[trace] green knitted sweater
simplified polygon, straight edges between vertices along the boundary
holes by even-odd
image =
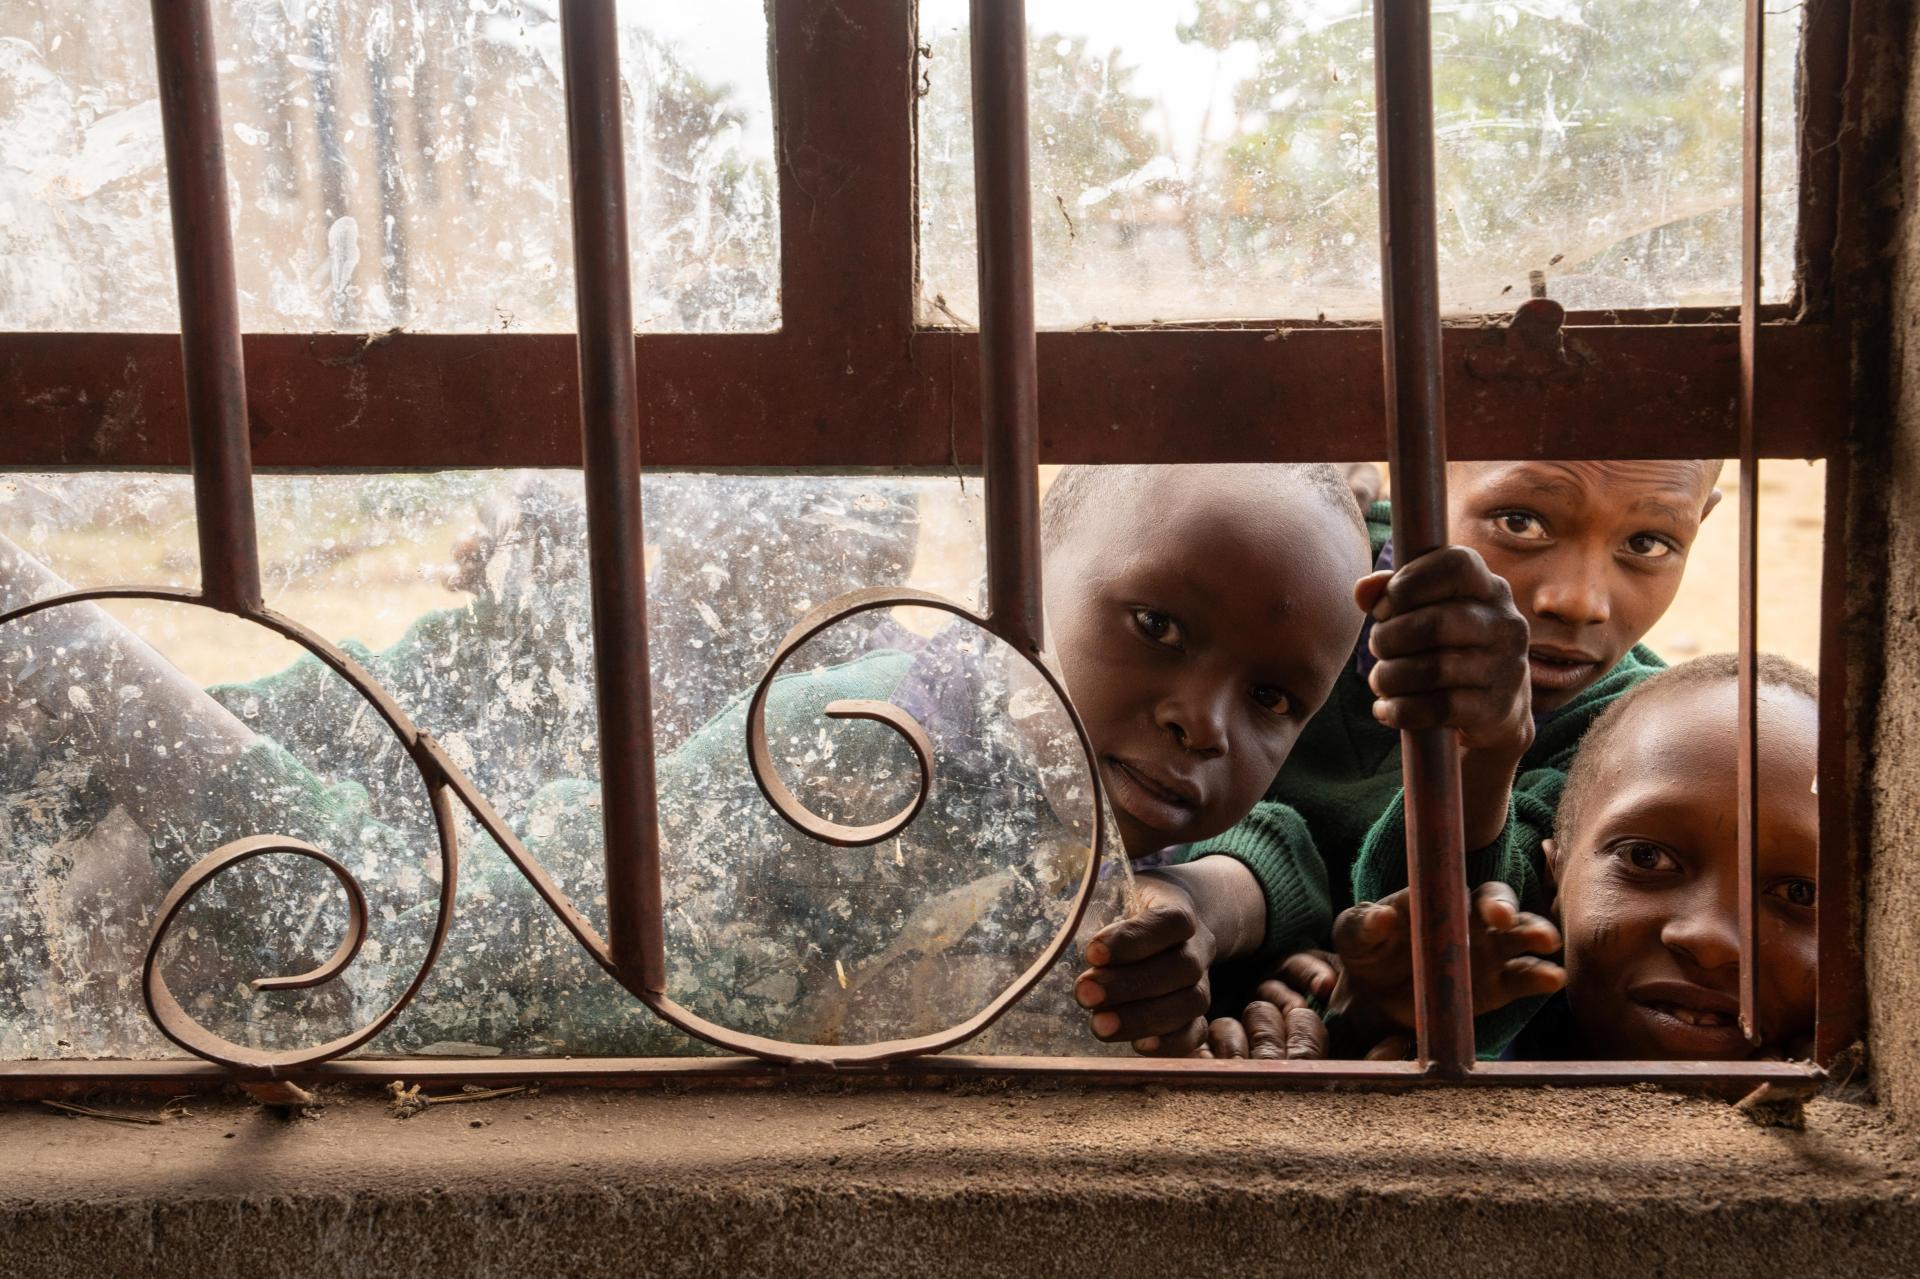
[[[1223,853],[1244,862],[1258,879],[1266,896],[1268,927],[1258,961],[1269,963],[1300,949],[1325,945],[1334,915],[1357,901],[1376,900],[1408,885],[1399,734],[1380,725],[1371,714],[1374,695],[1356,666],[1348,665],[1323,708],[1309,722],[1264,799],[1246,819],[1220,836],[1192,847],[1189,857]],[[1517,769],[1507,824],[1493,843],[1467,853],[1467,882],[1505,881],[1514,887],[1525,909],[1544,913],[1552,895],[1541,862],[1541,843],[1553,833],[1554,815],[1572,759],[1589,725],[1614,699],[1665,665],[1645,646],[1635,646],[1612,670],[1538,725],[1534,742]],[[1476,1022],[1481,1056],[1497,1056],[1532,1012],[1535,1000],[1485,1015]],[[1377,558],[1390,535],[1391,506],[1379,501],[1366,513],[1373,553]]]

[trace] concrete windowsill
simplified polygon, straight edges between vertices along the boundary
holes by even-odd
[[[936,1092],[795,1090],[622,1093],[570,1090],[434,1109],[402,1121],[372,1092],[333,1092],[315,1117],[288,1120],[241,1100],[191,1100],[192,1114],[153,1128],[63,1116],[39,1105],[0,1105],[0,1274],[415,1275],[814,1273],[956,1274],[1172,1274],[1251,1265],[1266,1274],[1419,1273],[1920,1274],[1920,1150],[1875,1107],[1822,1099],[1809,1106],[1804,1131],[1761,1127],[1724,1103],[1641,1089],[1363,1094],[971,1086]],[[151,1115],[152,1100],[118,1105]]]

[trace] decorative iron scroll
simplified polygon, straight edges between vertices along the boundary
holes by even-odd
[[[1061,928],[1043,952],[1014,982],[970,1018],[937,1034],[861,1045],[815,1045],[783,1041],[734,1030],[696,1014],[660,992],[647,991],[616,963],[605,939],[437,741],[417,727],[388,692],[344,650],[297,622],[266,608],[219,610],[196,591],[138,586],[111,586],[61,592],[0,614],[0,627],[64,606],[115,600],[147,600],[216,609],[258,624],[301,647],[347,683],[378,715],[408,755],[428,792],[437,835],[440,875],[433,929],[425,954],[402,992],[378,1014],[348,1033],[309,1048],[269,1050],[235,1043],[198,1022],[168,988],[160,956],[170,932],[189,902],[219,876],[256,857],[295,856],[324,865],[345,892],[349,907],[345,934],[331,956],[305,974],[253,978],[248,984],[257,992],[314,988],[343,976],[359,954],[367,929],[366,893],[347,866],[325,850],[286,835],[262,834],[233,840],[205,854],[171,886],[156,913],[142,971],[142,993],[151,1018],[163,1035],[189,1053],[228,1068],[241,1078],[278,1078],[362,1048],[392,1023],[421,989],[442,951],[453,920],[459,860],[453,801],[457,799],[497,844],[582,948],[606,971],[665,1021],[716,1046],[782,1063],[846,1064],[882,1061],[939,1051],[974,1037],[1006,1011],[1040,979],[1070,944],[1091,899],[1106,843],[1097,819],[1086,868]],[[891,703],[834,703],[828,714],[886,722],[912,745],[919,768],[919,787],[909,808],[857,840],[828,838],[835,831],[848,831],[809,812],[779,780],[764,734],[764,704],[781,667],[803,643],[854,614],[897,606],[922,606],[946,612],[985,629],[985,618],[935,594],[885,588],[850,593],[813,610],[781,643],[753,695],[750,759],[769,803],[800,830],[827,843],[869,843],[892,837],[914,821],[933,782],[933,749],[923,727]],[[1084,728],[1056,676],[1043,660],[1027,657],[1070,719],[1085,761],[1098,814],[1099,781]]]

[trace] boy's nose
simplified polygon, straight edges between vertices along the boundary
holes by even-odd
[[[1668,948],[1681,954],[1704,972],[1737,966],[1740,958],[1739,939],[1734,903],[1704,903],[1679,911],[1667,921],[1662,930],[1662,940]]]
[[[1227,752],[1228,734],[1226,698],[1186,695],[1162,701],[1157,717],[1160,726],[1172,734],[1177,742],[1186,750],[1210,757],[1223,755]]]
[[[1560,564],[1552,566],[1541,580],[1534,594],[1535,613],[1574,626],[1602,625],[1611,617],[1607,570],[1603,563],[1592,562],[1598,557],[1568,558]]]

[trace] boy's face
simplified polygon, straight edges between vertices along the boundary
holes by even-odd
[[[1360,617],[1351,600],[1352,582],[1366,569],[1360,533],[1306,486],[1279,490],[1243,469],[1223,467],[1162,468],[1093,496],[1048,554],[1045,567],[1050,638],[1071,696],[1089,734],[1127,851],[1132,857],[1219,834],[1246,815],[1265,792],[1309,716],[1323,703],[1357,639]]]
[[[1527,462],[1454,464],[1449,477],[1449,522],[1453,541],[1476,550],[1494,572],[1507,580],[1531,631],[1530,666],[1533,708],[1548,711],[1564,705],[1614,666],[1666,611],[1680,583],[1686,558],[1703,518],[1719,498],[1708,474],[1691,462]]]
[[[1738,862],[1736,836],[1736,685],[1726,681],[1660,694],[1631,708],[1611,738],[1604,779],[1576,829],[1548,846],[1564,936],[1568,1000],[1585,1041],[1595,1053],[1622,1059],[1735,1059],[1749,1054],[1738,1026]],[[1759,1026],[1764,1044],[1783,1048],[1813,1029],[1815,991],[1818,804],[1814,788],[1818,710],[1806,697],[1765,685],[1760,692],[1759,955]]]

